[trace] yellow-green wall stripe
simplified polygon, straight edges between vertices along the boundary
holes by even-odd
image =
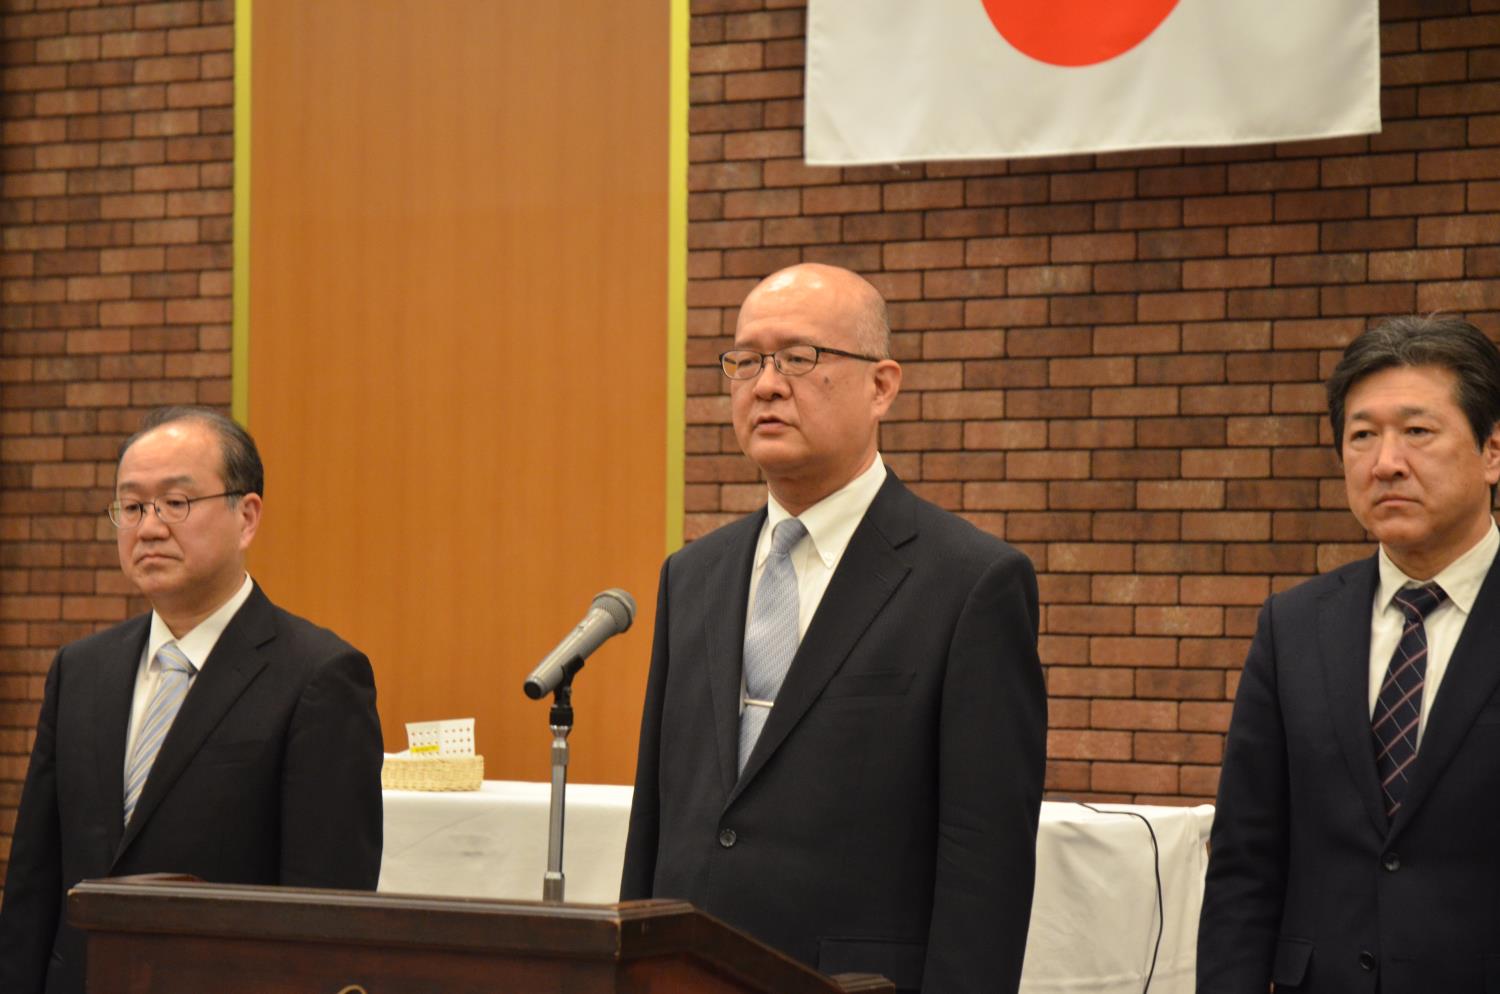
[[[682,546],[685,508],[685,376],[686,352],[686,259],[688,135],[689,0],[672,0],[670,19],[670,77],[668,252],[666,471],[666,542],[668,554]]]
[[[234,94],[233,254],[232,277],[231,414],[241,425],[248,425],[249,411],[250,257],[251,67],[251,44],[252,0],[235,0]]]

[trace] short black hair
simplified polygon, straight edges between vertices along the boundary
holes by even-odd
[[[228,491],[264,496],[264,470],[255,442],[246,429],[226,415],[212,408],[186,405],[174,405],[155,409],[145,416],[140,429],[126,439],[118,450],[117,467],[129,448],[145,434],[164,425],[180,421],[193,421],[206,425],[219,438],[221,454],[221,475]]]
[[[1428,366],[1444,368],[1456,375],[1455,401],[1468,420],[1478,447],[1482,448],[1500,418],[1500,349],[1477,327],[1462,318],[1445,315],[1404,316],[1387,319],[1356,337],[1346,348],[1327,384],[1328,406],[1335,450],[1341,454],[1347,395],[1354,385],[1365,377],[1388,368]]]

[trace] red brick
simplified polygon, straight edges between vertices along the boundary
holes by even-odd
[[[764,100],[774,98],[799,96],[802,92],[802,72],[795,70],[767,70],[769,71],[735,73],[725,78],[725,100],[730,101]]]
[[[970,206],[1003,206],[1042,203],[1048,200],[1048,181],[1046,176],[1002,176],[966,180],[963,184],[963,202]]]
[[[1274,218],[1278,223],[1312,220],[1335,220],[1368,216],[1368,195],[1367,190],[1356,188],[1345,190],[1325,190],[1301,192],[1284,192],[1275,194]]]
[[[1452,279],[1464,274],[1464,254],[1462,249],[1452,248],[1369,253],[1369,276],[1370,281],[1398,281]]]
[[[1196,669],[1150,669],[1140,671],[1137,675],[1136,695],[1142,699],[1165,699],[1174,701],[1201,700],[1221,700],[1224,696],[1225,679],[1223,673],[1214,670]],[[1199,627],[1212,630],[1205,634],[1217,634],[1218,625],[1168,614],[1175,609],[1140,608],[1140,612],[1162,612],[1169,627]],[[1194,612],[1194,617],[1217,619],[1220,612],[1212,608],[1181,608],[1175,610],[1181,612]]]
[[[1075,731],[1054,729],[1049,731],[1047,743],[1047,754],[1050,758],[1065,759],[1103,759],[1128,760],[1132,758],[1132,734],[1124,731],[1111,732],[1105,731]]]
[[[1243,194],[1217,197],[1190,198],[1183,202],[1183,225],[1189,227],[1212,225],[1236,225],[1269,223],[1272,219],[1272,196],[1257,194],[1252,195]]]
[[[890,211],[920,210],[963,206],[964,201],[964,189],[961,182],[953,180],[886,184],[883,188],[883,209]]]
[[[1084,265],[1058,265],[1053,266],[1015,267],[1008,271],[1005,287],[1008,296],[1035,296],[1089,292],[1092,288],[1092,268]]]
[[[1183,287],[1183,264],[1175,262],[1129,263],[1103,264],[1093,267],[1094,289],[1105,293],[1160,290],[1177,290]]]
[[[992,208],[936,210],[925,213],[922,235],[928,238],[979,237],[1003,235],[1007,233],[1007,217],[1004,209]]]
[[[1158,200],[1110,201],[1094,204],[1094,230],[1101,232],[1123,231],[1174,227],[1181,224],[1181,200]]]
[[[1092,227],[1093,211],[1089,204],[1049,204],[1038,206],[1022,206],[1011,208],[1009,215],[1009,231],[1014,235],[1089,231]]]
[[[1047,499],[1050,507],[1057,510],[1076,510],[1091,509],[1095,510],[1126,509],[1133,507],[1133,485],[1127,481],[1096,481],[1068,480],[1049,483],[1047,490]]]
[[[1007,238],[979,238],[971,239],[965,243],[964,264],[971,267],[988,267],[1032,264],[1046,262],[1048,254],[1048,240],[1045,235]]]
[[[1215,227],[1192,230],[1183,229],[1142,232],[1138,237],[1138,258],[1143,260],[1214,257],[1224,255],[1226,246],[1226,237],[1224,229]]]
[[[1134,258],[1136,250],[1136,236],[1131,233],[1094,233],[1071,235],[1054,235],[1051,239],[1051,251],[1052,261],[1057,263],[1080,262],[1126,261]],[[1036,258],[1021,261],[1042,261]]]
[[[1416,244],[1420,246],[1490,244],[1494,243],[1494,233],[1500,229],[1500,213],[1489,213],[1458,216],[1426,217],[1418,219]]]
[[[1222,165],[1194,165],[1143,169],[1139,171],[1139,183],[1138,196],[1143,197],[1164,197],[1204,196],[1224,193],[1226,189],[1226,167]]]
[[[1093,702],[1090,712],[1091,725],[1097,729],[1132,729],[1174,731],[1178,726],[1178,702],[1146,701],[1100,700]]]
[[[1313,158],[1275,162],[1259,162],[1235,164],[1228,167],[1228,189],[1232,192],[1262,192],[1286,189],[1303,189],[1314,188],[1319,185],[1319,162]]]

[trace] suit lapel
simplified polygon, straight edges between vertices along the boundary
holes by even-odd
[[[1331,721],[1355,786],[1373,826],[1383,836],[1388,828],[1371,739],[1369,707],[1370,620],[1378,573],[1373,556],[1345,578],[1339,588],[1326,596],[1319,606],[1317,638]]]
[[[915,536],[915,498],[891,472],[852,537],[800,645],[765,726],[729,799],[730,803],[744,789],[806,713],[911,569],[895,550]]]
[[[722,783],[726,795],[731,792],[738,776],[738,752],[743,644],[751,573],[756,545],[767,513],[763,509],[731,526],[739,532],[729,537],[723,554],[711,565],[705,578],[704,600],[707,607],[704,619],[715,733]]]
[[[255,676],[265,667],[268,658],[258,648],[275,637],[269,602],[257,586],[226,628],[191,687],[162,744],[145,783],[132,818],[122,837],[115,860],[125,851],[204,742]]]
[[[111,827],[110,845],[116,845],[123,829],[123,805],[125,750],[137,674],[150,622],[149,613],[131,623],[107,657],[98,661],[99,672],[93,718],[97,732],[94,738],[99,782],[99,802]]]
[[[1500,666],[1495,657],[1495,646],[1500,643],[1500,571],[1493,564],[1482,586],[1451,657],[1430,709],[1406,797],[1391,826],[1392,834],[1400,831],[1412,818],[1459,749],[1482,708],[1493,698],[1500,687]]]

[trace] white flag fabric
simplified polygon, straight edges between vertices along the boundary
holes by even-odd
[[[1369,133],[1379,130],[1379,0],[808,0],[804,154],[810,164],[841,165],[979,158],[1004,158],[1180,146],[1235,145]]]

